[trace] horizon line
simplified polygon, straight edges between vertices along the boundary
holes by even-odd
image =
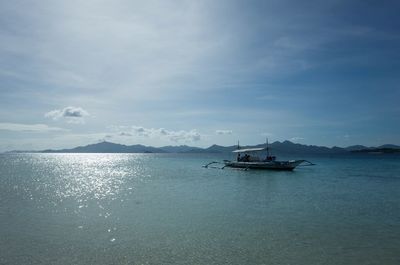
[[[91,143],[68,148],[69,147],[56,149],[47,148],[39,150],[12,150],[0,152],[3,154],[6,153],[20,152],[21,153],[37,152],[54,151],[66,150],[73,149],[81,147],[86,147],[91,145],[95,145],[103,143],[107,143],[124,146],[128,147],[137,145],[142,146],[146,148],[152,148],[161,149],[167,147],[181,147],[183,146],[205,150],[215,146],[226,148],[237,146],[237,144],[225,146],[221,145],[215,143],[207,147],[202,147],[189,145],[185,144],[175,145],[169,145],[157,146],[145,145],[138,143],[134,144],[130,144],[130,145],[103,140],[96,143]],[[360,144],[351,145],[343,147],[337,146],[332,146],[332,147],[320,145],[306,144],[296,143],[292,141],[288,140],[280,141],[278,140],[268,144],[283,143],[287,142],[296,145],[300,145],[309,147],[313,147],[333,149],[335,148],[346,149],[352,147],[356,147],[358,146],[364,148],[382,148],[383,146],[390,145],[395,146],[395,149],[400,147],[399,145],[388,143],[377,146],[367,146]],[[261,143],[259,144],[241,145],[241,147],[249,147],[262,145],[266,145],[266,143]]]

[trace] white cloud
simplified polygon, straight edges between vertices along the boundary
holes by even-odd
[[[126,136],[129,137],[134,135],[128,132],[121,132],[117,135],[122,136]],[[106,135],[109,136],[111,139],[111,135]]]
[[[9,123],[0,123],[0,130],[14,131],[17,132],[41,132],[60,131],[65,131],[67,130],[61,128],[55,127],[51,127],[45,124],[29,124]]]
[[[117,131],[116,136],[122,136],[126,137],[135,136],[153,138],[164,138],[170,141],[177,142],[195,142],[201,140],[201,134],[196,131],[198,130],[188,130],[190,131],[183,130],[179,130],[175,131],[171,130],[167,130],[163,128],[147,128],[140,126],[111,126],[111,130]]]
[[[140,126],[132,126],[132,133],[139,136],[143,136],[148,137],[153,133],[153,129],[146,129]]]
[[[45,117],[50,118],[54,120],[65,119],[69,123],[84,123],[84,117],[89,116],[89,114],[87,111],[80,107],[69,106],[62,109],[58,109],[45,113]]]
[[[302,137],[293,137],[289,139],[291,140],[289,141],[300,141],[306,139]]]
[[[230,135],[234,132],[231,130],[216,130],[216,134],[219,135]]]
[[[167,136],[171,140],[175,142],[183,141],[186,142],[195,142],[201,140],[201,135],[195,130],[187,131],[183,131],[183,130],[181,131],[171,131],[166,133],[168,133]]]

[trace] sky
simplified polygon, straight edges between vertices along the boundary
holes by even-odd
[[[207,147],[213,144],[234,145],[239,139],[242,146],[263,143],[268,136],[270,142],[288,140],[303,144],[334,146],[400,144],[400,3],[396,1],[349,0],[303,1],[267,0],[263,1],[233,0],[207,1],[133,1],[129,0],[47,1],[0,0],[0,151],[15,150],[32,150],[66,148],[106,141],[124,144],[141,144],[154,146],[183,145]]]

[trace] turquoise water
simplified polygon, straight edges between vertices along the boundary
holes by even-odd
[[[139,154],[0,154],[0,264],[308,264],[400,264],[400,156],[316,157],[310,158],[317,166],[299,168],[292,172],[222,170],[201,168],[207,162],[226,157],[207,155]]]

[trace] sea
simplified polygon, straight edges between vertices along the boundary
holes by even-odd
[[[231,264],[278,264],[309,265],[378,264],[389,265],[400,264],[400,156],[363,154],[305,157],[316,166],[298,167],[293,172],[204,168],[208,162],[229,159],[231,155],[215,154],[27,154],[0,154],[0,264]]]

